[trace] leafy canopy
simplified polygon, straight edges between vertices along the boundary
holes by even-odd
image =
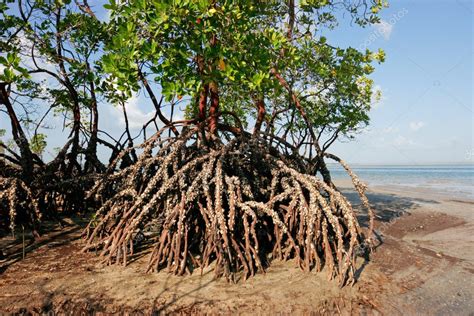
[[[277,1],[191,1],[185,0],[163,1],[143,0],[124,2],[112,0],[105,7],[112,12],[108,32],[111,36],[102,59],[103,70],[110,75],[104,86],[120,90],[123,94],[113,94],[114,99],[120,96],[127,98],[140,89],[139,72],[156,82],[167,100],[189,96],[194,100],[206,83],[215,82],[221,88],[221,109],[231,111],[238,115],[245,125],[255,117],[253,102],[256,97],[267,99],[267,114],[290,107],[287,93],[269,72],[274,68],[285,77],[299,96],[312,124],[345,133],[349,133],[368,122],[368,113],[373,97],[373,83],[369,76],[374,69],[371,63],[384,61],[384,52],[359,51],[354,48],[340,48],[331,46],[325,37],[318,35],[325,28],[334,28],[337,24],[337,13],[342,10],[349,12],[357,24],[364,26],[378,21],[377,14],[385,4],[378,0],[361,4],[323,0],[313,1],[301,1],[297,4]],[[286,121],[287,114],[278,119],[283,124],[291,124],[290,128],[298,128],[304,125],[300,116],[291,122]],[[187,106],[188,116],[195,115],[197,103],[192,101]],[[291,6],[295,6],[293,22],[289,25]]]

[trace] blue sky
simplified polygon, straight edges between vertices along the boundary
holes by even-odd
[[[471,1],[457,0],[403,0],[391,2],[390,7],[382,12],[382,24],[364,29],[342,25],[327,36],[331,41],[341,46],[366,47],[373,50],[379,47],[385,50],[387,58],[385,63],[378,66],[373,77],[377,85],[382,89],[383,99],[371,112],[371,122],[369,127],[357,137],[355,141],[335,144],[331,150],[353,163],[374,164],[420,164],[443,163],[474,163],[473,97],[472,93],[473,83],[473,28],[472,24],[473,8]]]
[[[473,97],[472,93],[473,83],[473,8],[471,0],[391,0],[390,7],[381,12],[382,23],[363,29],[350,24],[349,20],[341,20],[338,28],[325,34],[331,44],[343,47],[352,46],[357,48],[384,49],[387,55],[386,62],[377,66],[373,78],[378,88],[382,90],[383,99],[371,110],[371,124],[352,141],[342,141],[334,144],[330,150],[352,164],[429,164],[474,163]],[[137,131],[146,119],[154,115],[149,101],[141,95],[129,101],[128,113],[133,129]],[[124,126],[121,111],[108,104],[102,104],[99,109],[101,116],[101,128],[118,137]],[[50,150],[63,144],[67,134],[51,129],[46,131]],[[63,126],[60,118],[50,119],[49,126]],[[8,127],[9,123],[4,115],[0,115],[0,127]],[[91,5],[99,3],[104,1],[89,1]]]

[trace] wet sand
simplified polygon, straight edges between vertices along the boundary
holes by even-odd
[[[0,312],[38,312],[56,311],[82,313],[87,312],[143,312],[147,314],[153,312],[251,314],[348,314],[427,315],[471,315],[474,311],[474,199],[468,196],[461,198],[409,187],[371,187],[368,196],[377,214],[376,229],[382,242],[368,261],[358,258],[358,283],[339,289],[335,282],[327,280],[325,271],[306,273],[299,270],[294,262],[273,262],[265,275],[259,275],[244,282],[229,284],[224,279],[214,280],[212,272],[205,271],[202,277],[199,273],[184,277],[176,277],[165,273],[145,274],[146,254],[127,266],[103,266],[93,253],[79,253],[82,222],[74,220],[64,229],[57,228],[26,248],[26,258],[21,260],[21,240],[8,237],[0,239],[0,247],[4,253],[4,258],[0,258]],[[359,209],[357,196],[347,182],[340,182],[343,191]],[[360,221],[366,222],[365,212],[360,208]]]

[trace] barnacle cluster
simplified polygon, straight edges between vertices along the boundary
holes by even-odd
[[[38,206],[37,200],[28,186],[21,180],[15,177],[4,177],[0,176],[0,217],[7,219],[9,228],[14,235],[16,222],[26,223],[24,222],[30,223],[33,229],[35,228],[41,219],[41,213]]]
[[[134,240],[153,223],[162,223],[153,235],[148,235],[152,249],[149,259],[148,271],[168,270],[179,275],[212,266],[217,277],[222,276],[234,281],[240,276],[245,279],[266,269],[274,259],[295,259],[303,271],[326,269],[330,279],[336,278],[341,286],[355,281],[356,246],[371,236],[363,233],[350,202],[333,185],[329,185],[315,175],[307,174],[300,167],[302,162],[273,150],[262,139],[237,137],[229,141],[216,143],[212,147],[198,142],[196,131],[190,130],[173,139],[152,138],[142,145],[142,153],[137,163],[120,170],[114,169],[115,162],[106,174],[98,180],[88,194],[102,203],[93,220],[84,232],[85,240],[84,250],[100,250],[100,255],[106,263],[127,263],[139,245]],[[334,155],[330,156],[344,166],[352,177],[356,188],[369,210],[369,217],[373,223],[373,215],[364,193],[365,187],[344,162]]]

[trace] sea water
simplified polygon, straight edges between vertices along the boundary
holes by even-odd
[[[357,165],[352,167],[353,171],[366,183],[370,186],[391,186],[414,187],[424,189],[429,189],[435,192],[442,192],[457,197],[461,197],[470,199],[474,199],[474,165],[442,165],[436,166],[430,165],[422,166],[418,165],[414,166],[365,166]],[[347,174],[341,166],[330,165],[331,176],[334,180],[343,179],[349,179]]]

